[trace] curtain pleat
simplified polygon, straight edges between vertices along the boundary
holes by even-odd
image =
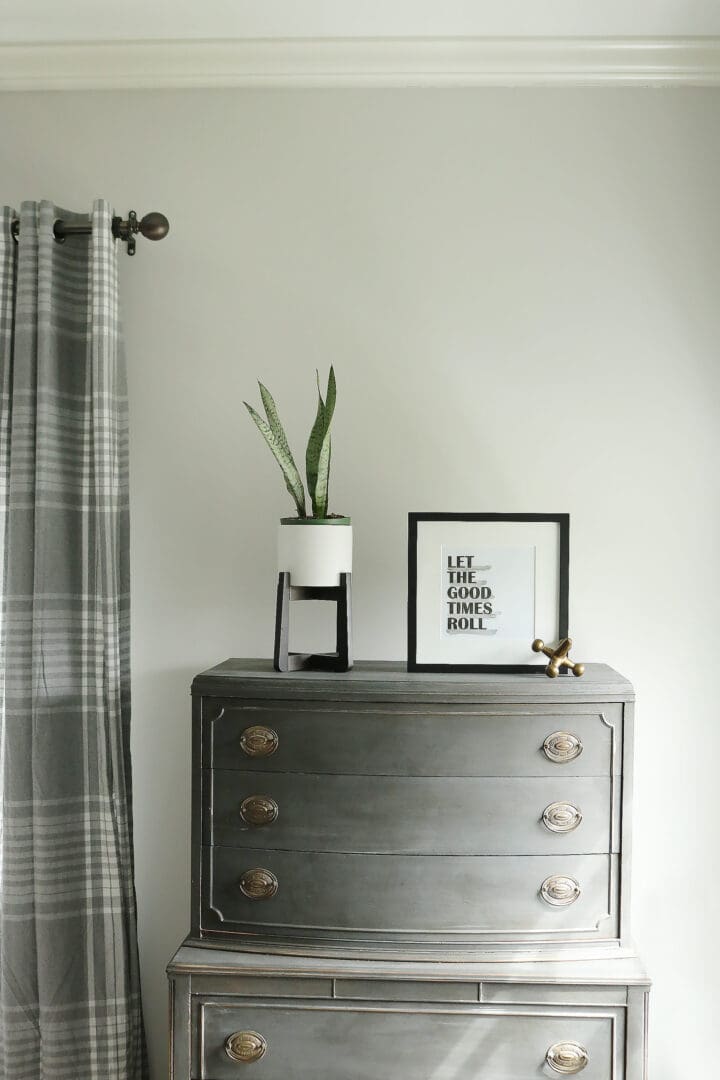
[[[116,254],[110,205],[99,199],[92,210],[92,234],[56,242],[53,221],[88,222],[88,216],[70,213],[47,202],[21,204],[19,244],[10,236],[11,208],[2,210],[0,245],[0,543],[2,547],[2,597],[0,631],[0,1074],[6,1080],[144,1080],[147,1074],[138,964],[133,870],[130,773],[128,419],[124,361],[118,315]]]

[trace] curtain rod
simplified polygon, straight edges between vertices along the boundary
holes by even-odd
[[[165,215],[158,212],[150,212],[139,221],[135,211],[129,211],[127,221],[115,216],[112,220],[112,230],[113,236],[127,243],[127,255],[135,255],[136,236],[139,232],[147,239],[155,241],[163,239],[169,233],[169,223]],[[62,244],[68,236],[89,234],[93,231],[91,224],[69,224],[57,219],[53,228],[55,239]],[[19,219],[13,219],[11,223],[11,234],[17,242],[20,230]]]

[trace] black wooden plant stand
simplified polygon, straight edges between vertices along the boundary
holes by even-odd
[[[279,673],[306,669],[344,672],[352,668],[351,617],[351,573],[340,573],[340,584],[335,587],[303,587],[290,585],[290,572],[280,572],[278,577],[274,657],[274,667]],[[336,652],[318,654],[289,652],[289,603],[298,600],[314,600],[333,601],[337,603],[336,635]]]

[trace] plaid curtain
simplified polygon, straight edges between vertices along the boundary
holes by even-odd
[[[87,224],[88,218],[42,202],[21,205],[19,244],[11,236],[12,209],[0,209],[0,542],[2,549],[0,651],[0,1075],[5,1080],[142,1080],[147,1074],[138,967],[132,852],[129,720],[128,441],[126,386],[118,317],[116,254],[110,205],[98,200],[92,210],[92,233],[57,242],[52,235],[54,219]]]

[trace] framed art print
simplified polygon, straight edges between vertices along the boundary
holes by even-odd
[[[543,671],[548,659],[531,651],[535,637],[551,643],[568,635],[568,610],[569,514],[410,513],[408,547],[408,671],[527,672]]]

